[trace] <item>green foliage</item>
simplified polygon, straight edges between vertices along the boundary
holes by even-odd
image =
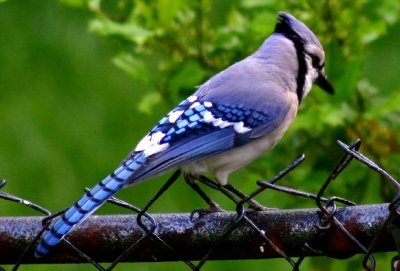
[[[265,163],[259,160],[254,170],[260,173],[258,177],[266,177],[289,161],[279,153],[293,153],[293,145],[299,151],[305,151],[310,156],[307,163],[309,168],[303,178],[312,180],[327,173],[340,152],[334,145],[335,139],[351,140],[359,137],[364,140],[366,153],[386,166],[394,156],[399,144],[395,129],[398,117],[399,86],[394,86],[383,95],[379,87],[372,85],[364,73],[367,58],[371,52],[370,45],[386,35],[390,27],[398,22],[400,3],[395,1],[296,1],[292,2],[247,0],[239,1],[213,1],[209,0],[195,1],[182,0],[172,1],[167,0],[154,2],[121,0],[117,1],[105,1],[95,0],[87,2],[89,10],[95,15],[90,24],[90,29],[100,35],[108,37],[120,45],[120,52],[114,59],[115,64],[130,75],[135,82],[143,86],[144,91],[138,107],[140,111],[149,114],[160,104],[166,104],[171,107],[193,91],[193,87],[205,81],[208,77],[232,63],[241,59],[257,48],[273,29],[276,19],[276,13],[280,10],[288,10],[312,28],[326,48],[326,69],[336,89],[335,97],[328,97],[316,91],[307,98],[295,123],[285,140],[286,145],[278,147],[270,156],[274,156],[274,163],[266,156]],[[365,181],[365,173],[352,174],[352,182],[357,185]],[[336,154],[330,159],[320,157],[327,155],[321,148],[325,148],[331,153]],[[321,146],[320,150],[312,151],[314,145]],[[318,167],[321,175],[314,174]],[[307,188],[307,183],[300,186]],[[374,144],[379,140],[380,144]]]
[[[389,170],[395,176],[399,176],[400,95],[398,34],[400,30],[400,2],[392,0],[324,0],[320,1],[240,0],[161,0],[155,1],[135,0],[61,0],[58,6],[52,1],[33,1],[4,1],[0,10],[0,29],[3,39],[0,45],[0,88],[2,95],[0,102],[0,121],[2,125],[0,157],[0,173],[9,180],[8,191],[24,196],[46,206],[53,206],[53,211],[63,208],[79,196],[84,186],[90,186],[110,171],[159,118],[212,75],[253,52],[273,30],[277,11],[286,10],[305,22],[318,36],[325,49],[327,73],[336,90],[335,96],[329,96],[315,87],[303,103],[294,123],[280,144],[262,158],[231,177],[233,183],[239,182],[244,191],[254,191],[256,179],[268,179],[278,172],[298,154],[305,151],[307,161],[281,183],[312,192],[317,191],[341,154],[340,149],[333,143],[338,139],[348,142],[360,137],[363,141],[362,151]],[[359,203],[378,202],[391,199],[393,192],[391,186],[363,167],[354,163],[329,189],[329,193],[351,199]],[[203,205],[184,184],[176,184],[154,209],[161,211],[190,211]],[[272,192],[261,196],[258,200],[269,206],[287,208],[313,206],[312,202]],[[150,195],[161,185],[156,181],[142,184],[140,188],[125,190],[118,195],[139,204],[147,201]],[[307,261],[310,270],[360,269],[360,259],[347,262],[321,262],[317,259]],[[13,205],[0,206],[8,214],[17,214],[22,209]],[[206,270],[218,270],[227,266],[208,262]],[[258,270],[265,267],[266,263],[251,261],[251,269]],[[233,262],[235,269],[249,268],[249,261],[242,265]],[[217,192],[213,197],[230,207]],[[151,265],[151,271],[168,265]],[[390,266],[386,257],[381,266]],[[275,266],[288,267],[280,261]],[[17,22],[16,18],[25,18]]]

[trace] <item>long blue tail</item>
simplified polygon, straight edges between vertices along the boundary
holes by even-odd
[[[59,243],[61,239],[71,231],[73,227],[84,221],[85,219],[105,202],[126,185],[131,183],[134,175],[144,162],[145,162],[146,158],[143,154],[138,154],[133,158],[126,161],[112,173],[95,186],[72,206],[58,219],[50,230],[46,234],[37,247],[35,253],[35,257],[39,258],[49,253],[49,251]]]

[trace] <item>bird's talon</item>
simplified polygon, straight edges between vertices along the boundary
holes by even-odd
[[[193,221],[195,217],[198,219],[208,214],[218,212],[222,212],[226,211],[218,206],[212,206],[208,208],[201,208],[193,210],[190,215],[190,220]]]
[[[251,206],[248,208],[246,208],[245,212],[251,213],[265,211],[269,211],[276,210],[279,208],[274,208],[266,207],[261,205],[259,206]]]

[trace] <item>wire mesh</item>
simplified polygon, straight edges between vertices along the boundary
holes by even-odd
[[[370,205],[357,205],[352,201],[336,196],[324,197],[331,184],[353,160],[360,162],[386,179],[399,191],[400,185],[391,175],[359,151],[361,141],[357,140],[349,145],[340,141],[336,142],[345,153],[338,161],[316,195],[276,184],[282,179],[297,168],[304,160],[305,156],[300,155],[284,169],[271,179],[257,181],[258,188],[247,195],[231,185],[221,186],[203,176],[199,178],[198,182],[220,191],[237,206],[234,212],[222,212],[210,213],[210,210],[201,209],[195,210],[190,214],[149,214],[149,209],[180,176],[178,169],[142,209],[116,198],[111,198],[108,202],[129,210],[134,214],[122,216],[97,216],[90,218],[77,229],[61,241],[60,245],[48,256],[37,260],[33,256],[34,248],[44,232],[49,229],[53,218],[63,213],[52,214],[45,208],[29,201],[3,191],[6,183],[4,179],[0,181],[0,199],[14,202],[31,209],[37,214],[41,214],[46,217],[34,217],[0,218],[0,265],[11,264],[13,270],[18,270],[21,264],[46,263],[89,263],[99,270],[113,270],[120,262],[143,261],[153,262],[162,261],[181,261],[190,269],[199,270],[210,260],[237,259],[283,258],[292,270],[299,270],[306,257],[323,255],[335,258],[346,258],[360,252],[365,255],[361,264],[365,270],[376,270],[377,266],[373,253],[381,251],[397,251],[400,247],[400,192],[390,204]],[[297,197],[313,200],[317,208],[305,210],[267,210],[259,211],[244,209],[247,204],[256,208],[260,208],[254,197],[271,189]],[[400,260],[396,255],[390,263],[392,270],[400,270]],[[206,194],[200,194],[203,198],[208,199]],[[337,207],[338,203],[346,207]],[[6,270],[0,266],[0,271]]]

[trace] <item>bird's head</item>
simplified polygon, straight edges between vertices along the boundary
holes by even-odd
[[[321,44],[313,32],[303,23],[290,14],[281,11],[278,15],[278,21],[275,28],[275,34],[281,34],[292,41],[296,49],[299,68],[297,79],[297,84],[298,88],[297,90],[300,100],[305,97],[310,90],[312,83],[316,84],[322,89],[331,94],[334,94],[334,89],[327,79],[324,68],[325,60],[325,54]]]

